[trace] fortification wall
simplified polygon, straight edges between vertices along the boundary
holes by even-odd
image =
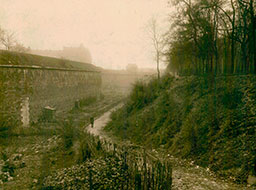
[[[144,73],[146,72],[138,73],[132,73],[120,71],[103,71],[102,74],[102,86],[105,88],[117,89],[121,90],[127,94],[128,93],[129,93],[133,86],[137,81],[149,81],[153,76],[154,78],[154,74],[150,73]]]
[[[8,67],[0,66],[0,120],[6,124],[15,122],[17,126],[23,123],[27,113],[29,114],[29,123],[38,120],[38,119],[42,113],[42,109],[47,106],[52,107],[56,109],[56,114],[60,114],[71,109],[74,105],[74,101],[81,99],[100,94],[101,82],[101,74],[98,72],[78,70],[56,69],[34,67]]]

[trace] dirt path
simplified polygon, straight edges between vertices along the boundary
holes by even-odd
[[[173,163],[173,190],[254,190],[254,187],[249,187],[237,185],[228,181],[225,181],[218,178],[208,169],[198,166],[183,160],[169,156],[169,160]],[[114,141],[110,137],[105,134],[102,130],[107,123],[110,119],[110,114],[115,110],[121,107],[123,105],[118,105],[109,111],[103,114],[102,116],[95,120],[93,129],[90,125],[86,127],[86,130],[93,135],[98,136],[102,139],[109,141]],[[168,155],[159,152],[153,149],[152,154],[158,157],[168,157]]]
[[[85,130],[91,134],[96,135],[94,136],[99,136],[99,137],[104,139],[106,140],[110,140],[110,139],[105,133],[104,134],[102,130],[107,123],[110,119],[110,117],[111,113],[121,107],[124,104],[120,104],[116,106],[110,110],[106,112],[101,116],[94,121],[94,125],[92,129],[91,125],[88,125]]]

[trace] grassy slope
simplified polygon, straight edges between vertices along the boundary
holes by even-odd
[[[91,64],[78,62],[62,59],[60,59],[49,57],[35,55],[22,53],[13,52],[2,50],[0,50],[0,65],[24,65],[29,66],[33,65],[45,67],[67,68],[74,69],[81,69],[90,70],[94,71],[95,70],[99,71],[101,69]]]
[[[245,181],[248,175],[255,175],[256,147],[256,76],[232,76],[212,78],[200,77],[184,77],[177,79],[166,76],[161,79],[159,84],[154,80],[148,84],[138,83],[135,86],[127,102],[123,108],[112,115],[112,120],[105,129],[110,130],[121,137],[129,139],[134,142],[144,144],[151,147],[164,147],[174,154],[187,158],[193,158],[198,163],[204,166],[209,166],[213,170],[224,176],[234,176],[235,180],[239,182]]]

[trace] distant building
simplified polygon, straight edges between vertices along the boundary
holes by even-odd
[[[62,56],[63,58],[75,61],[88,63],[92,63],[92,58],[90,53],[88,49],[86,48],[81,44],[79,47],[63,47],[62,54]]]
[[[38,55],[51,57],[60,58],[66,59],[79,62],[90,63],[91,65],[92,61],[92,58],[90,52],[87,48],[86,49],[82,43],[79,47],[63,47],[63,49],[61,50],[31,50],[30,53]]]
[[[132,73],[137,73],[138,69],[138,66],[135,64],[128,64],[126,67],[126,71]]]

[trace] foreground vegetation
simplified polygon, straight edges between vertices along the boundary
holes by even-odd
[[[79,152],[79,148],[85,138],[84,129],[89,123],[89,118],[92,116],[97,117],[117,104],[122,98],[118,93],[113,94],[103,90],[103,95],[97,98],[93,97],[79,100],[79,102],[74,104],[74,108],[67,112],[59,114],[49,120],[44,117],[44,115],[35,122],[31,123],[30,127],[25,128],[14,122],[16,120],[1,120],[0,135],[0,187],[6,189],[39,189],[41,186],[44,178],[54,171],[63,168],[70,167],[81,160],[81,156]]]
[[[8,129],[1,128],[0,145],[0,187],[7,189],[40,189],[44,190],[49,189],[116,189],[171,189],[172,181],[172,172],[170,163],[150,157],[147,152],[139,147],[121,145],[119,146],[111,142],[104,141],[87,133],[84,126],[89,125],[89,119],[92,115],[96,118],[100,115],[119,103],[122,97],[118,94],[113,98],[114,93],[108,94],[104,93],[100,98],[92,97],[75,102],[73,109],[62,115],[57,115],[49,120],[44,115],[36,122],[31,124],[30,128],[25,128],[14,126]]]
[[[124,145],[120,146],[104,141],[100,141],[99,139],[87,134],[80,146],[79,153],[80,154],[78,163],[69,167],[60,169],[52,173],[44,178],[42,189],[118,189],[116,190],[125,189],[171,189],[172,181],[172,171],[171,166],[168,162],[164,162],[157,159],[152,159],[146,152],[142,153],[138,147],[128,146]]]
[[[139,82],[135,84],[132,92],[123,107],[119,110],[112,114],[112,121],[108,123],[106,130],[110,131],[122,138],[151,147],[161,147],[167,149],[169,153],[186,158],[191,158],[198,164],[209,167],[213,171],[224,177],[231,177],[237,182],[242,183],[247,181],[248,176],[256,176],[256,127],[256,92],[255,88],[256,84],[256,77],[247,75],[241,76],[220,76],[216,77],[202,76],[195,76],[176,78],[166,75],[159,81],[155,79],[148,83]]]

